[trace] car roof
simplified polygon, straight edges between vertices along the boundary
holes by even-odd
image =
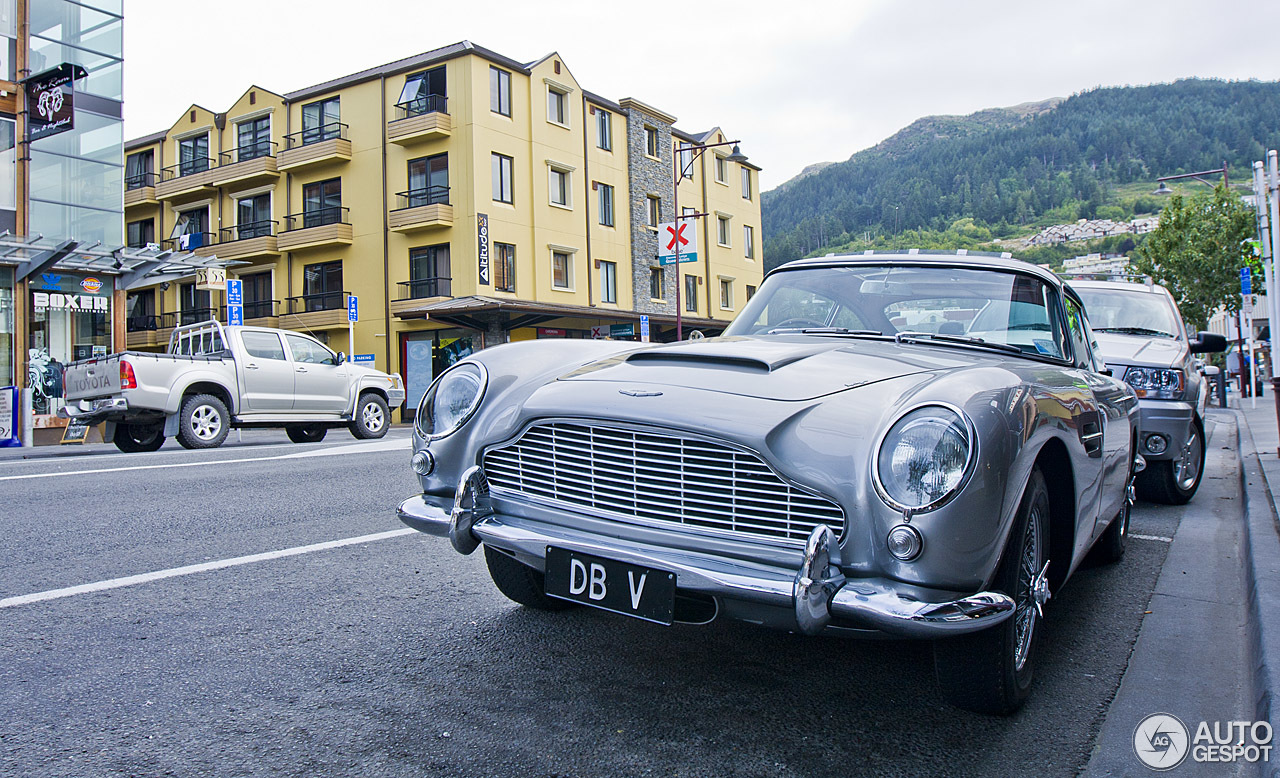
[[[960,267],[978,269],[992,269],[1023,272],[1034,275],[1055,287],[1065,288],[1063,281],[1046,267],[1014,259],[1010,253],[999,254],[982,252],[919,250],[912,249],[907,251],[867,251],[857,254],[829,254],[823,257],[803,259],[790,262],[773,269],[766,276],[781,272],[816,267],[848,267],[883,264],[887,261],[924,266]]]
[[[1112,281],[1078,280],[1069,282],[1070,286],[1077,289],[1106,289],[1134,293],[1148,293],[1171,297],[1171,293],[1164,287],[1156,284],[1150,285],[1130,282]]]

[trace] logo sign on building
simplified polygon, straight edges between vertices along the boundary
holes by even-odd
[[[351,361],[356,364],[373,366],[375,362],[375,354],[354,354]]]
[[[663,266],[677,264],[676,256],[678,251],[680,263],[693,262],[698,261],[697,248],[697,234],[696,223],[691,220],[682,220],[678,222],[664,222],[658,225],[659,248],[658,252],[659,264]]]
[[[350,295],[348,298],[348,303],[347,307],[348,311],[348,319],[349,323],[355,323],[359,321],[358,308],[358,297],[354,295]]]
[[[635,333],[635,325],[629,323],[625,324],[617,324],[609,326],[609,332],[610,336],[615,338],[624,337],[633,337]]]
[[[110,312],[110,298],[103,296],[66,294],[55,292],[31,292],[33,311],[64,310],[72,312]]]
[[[228,320],[228,325],[243,325],[243,304],[242,281],[237,279],[230,279],[226,281]]]
[[[0,447],[14,447],[20,445],[16,424],[18,417],[16,410],[18,406],[18,387],[2,387],[0,391]]]
[[[217,268],[198,268],[195,273],[197,290],[216,290],[220,291],[226,289],[227,282],[225,269]]]
[[[490,256],[488,219],[487,214],[477,214],[478,262],[479,285],[490,285]]]
[[[648,315],[641,315],[640,320],[640,338],[642,342],[650,342],[650,324]]]
[[[562,338],[567,337],[567,330],[560,328],[537,328],[536,332],[538,337],[558,337]]]
[[[610,336],[610,326],[593,326],[591,329],[591,339],[603,339]]]
[[[74,129],[74,96],[73,81],[88,75],[84,67],[64,62],[57,67],[28,78],[25,83],[26,97],[28,108],[27,134],[29,142]]]

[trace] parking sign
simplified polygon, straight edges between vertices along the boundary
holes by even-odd
[[[352,323],[358,322],[358,297],[354,295],[350,295],[348,299],[348,320]]]

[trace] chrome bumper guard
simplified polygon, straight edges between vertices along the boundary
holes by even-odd
[[[548,544],[675,572],[681,588],[714,596],[794,609],[797,631],[810,635],[820,633],[834,618],[853,627],[876,630],[896,637],[931,639],[968,633],[996,625],[1013,615],[1015,604],[1009,596],[998,592],[980,592],[957,599],[932,602],[919,600],[898,592],[899,584],[883,579],[848,579],[830,561],[836,537],[826,525],[817,526],[809,537],[798,572],[684,551],[630,543],[602,546],[599,536],[556,525],[494,513],[483,469],[474,465],[461,476],[450,511],[431,502],[422,494],[401,502],[396,515],[409,527],[430,535],[448,538],[457,552],[470,555],[481,543],[489,543],[527,558],[542,559]]]
[[[58,417],[87,422],[114,413],[122,413],[129,409],[127,400],[123,397],[115,397],[93,400],[81,400],[74,404],[68,404],[60,407],[57,412]]]

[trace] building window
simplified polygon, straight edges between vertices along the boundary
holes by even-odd
[[[756,287],[752,285],[746,285],[746,300],[750,301],[754,295],[756,291]]]
[[[547,120],[560,125],[567,125],[568,116],[567,105],[568,102],[566,93],[552,87],[548,87]]]
[[[317,142],[341,137],[340,110],[340,97],[334,97],[302,106],[302,146]]]
[[[173,242],[173,248],[180,251],[189,251],[208,244],[212,242],[208,233],[208,206],[202,206],[197,208],[179,212],[170,238]]]
[[[448,204],[450,200],[448,157],[447,152],[428,157],[411,160],[408,164],[408,175],[409,189],[405,195],[407,202],[405,206],[410,208],[434,204]]]
[[[607,226],[611,227],[615,225],[614,208],[614,187],[603,183],[597,185],[599,198],[599,223],[603,226]]]
[[[650,271],[650,298],[656,300],[665,300],[664,279],[664,269],[660,267],[652,267]]]
[[[244,319],[252,319],[269,317],[275,314],[272,296],[272,275],[269,271],[239,276],[242,283],[243,311]]]
[[[513,161],[511,157],[496,153],[492,153],[492,197],[494,201],[511,204],[513,203]]]
[[[447,113],[446,69],[444,65],[424,72],[411,75],[407,77],[396,106],[402,113],[404,118],[431,113]]]
[[[265,116],[237,123],[237,138],[236,161],[243,161],[272,155],[271,140],[270,117]]]
[[[511,74],[504,70],[491,66],[490,71],[491,105],[491,111],[507,117],[511,117]]]
[[[649,157],[658,158],[660,152],[658,131],[655,127],[644,126],[645,146],[645,152]]]
[[[733,306],[733,283],[731,279],[721,279],[720,280],[720,309],[732,310]]]
[[[133,248],[144,248],[149,244],[155,242],[154,219],[145,219],[127,223],[127,246]]]
[[[717,241],[720,246],[730,246],[730,219],[722,216],[717,216]]]
[[[210,291],[197,289],[195,283],[182,283],[179,289],[179,325],[188,325],[206,321],[213,318],[213,311]]]
[[[749,168],[743,167],[741,168],[742,186],[742,198],[748,200],[752,200],[752,195],[751,172]]]
[[[131,292],[127,295],[126,302],[127,311],[126,328],[128,332],[145,331],[152,331],[158,329],[159,324],[155,316],[155,289],[147,289],[135,293]]]
[[[410,269],[409,298],[414,299],[444,296],[451,296],[451,265],[449,244],[439,244],[411,249],[409,255]]]
[[[304,229],[343,222],[341,199],[341,178],[335,178],[324,181],[303,185],[303,202],[304,210],[303,217]]]
[[[342,261],[327,262],[312,264],[304,266],[304,283],[303,296],[306,312],[343,309],[344,305]]]
[[[612,151],[611,126],[611,114],[607,111],[596,108],[597,147],[603,150]]]
[[[178,168],[180,177],[205,171],[209,169],[209,139],[207,134],[185,139],[179,141],[179,163]]]
[[[152,150],[147,150],[128,155],[126,162],[125,183],[127,191],[149,186],[154,186],[155,182],[154,173],[154,154]]]
[[[652,195],[647,196],[647,222],[648,226],[656,228],[660,222],[660,198]]]
[[[606,303],[617,303],[617,286],[616,263],[611,261],[607,261],[601,260],[599,264],[600,270],[601,298],[601,302]]]
[[[697,312],[698,308],[698,278],[694,275],[685,275],[684,279],[685,283],[685,298],[684,303],[686,312]]]
[[[728,172],[728,163],[725,157],[715,155],[715,181],[718,183],[727,184]]]
[[[693,179],[693,152],[691,149],[692,144],[683,142],[679,144],[679,162],[682,180],[684,178]]]
[[[754,259],[754,234],[753,227],[749,225],[744,225],[743,229],[744,241],[744,256],[748,259]]]
[[[515,292],[515,268],[516,248],[514,244],[500,243],[495,243],[494,272],[494,286],[497,291]]]
[[[256,196],[240,199],[237,204],[237,216],[236,239],[243,239],[267,236],[271,235],[273,224],[271,220],[271,193],[264,193]]]
[[[571,207],[570,198],[571,180],[569,171],[556,166],[549,166],[549,194],[550,202],[554,205],[565,207]]]
[[[572,269],[571,254],[562,251],[552,250],[552,259],[553,287],[559,289],[570,289],[572,285]]]

